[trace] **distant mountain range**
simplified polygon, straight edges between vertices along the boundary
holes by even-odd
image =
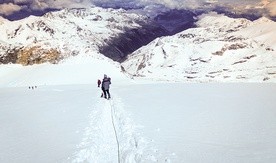
[[[154,78],[159,80],[182,81],[229,81],[276,82],[276,59],[275,22],[266,18],[253,17],[249,19],[238,18],[228,13],[224,15],[200,10],[167,10],[151,18],[145,15],[131,12],[121,9],[108,9],[97,7],[87,9],[67,9],[50,12],[42,16],[32,16],[16,21],[10,21],[4,18],[0,18],[0,64],[15,63],[25,65],[30,65],[48,62],[55,64],[77,55],[90,56],[97,58],[105,56],[121,63],[124,72],[134,77]]]

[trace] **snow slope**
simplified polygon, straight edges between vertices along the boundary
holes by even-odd
[[[154,79],[174,81],[181,81],[206,82],[213,81],[244,82],[276,82],[276,50],[276,39],[275,35],[276,23],[266,18],[261,18],[252,22],[245,19],[235,19],[214,13],[210,13],[199,16],[198,27],[184,31],[173,36],[159,38],[152,42],[146,46],[142,47],[129,56],[127,60],[122,65],[127,73],[133,76]]]
[[[225,162],[229,163],[246,162],[275,162],[276,148],[275,138],[276,134],[275,107],[275,84],[196,84],[166,83],[128,78],[122,73],[119,65],[107,59],[97,60],[93,57],[85,57],[80,55],[57,65],[45,64],[31,66],[1,65],[0,111],[0,162],[30,163],[67,162],[81,163],[86,162],[118,162],[118,158],[122,163],[148,162]],[[108,101],[100,98],[101,91],[97,86],[97,79],[101,78],[104,72],[112,78],[111,92],[112,100]],[[29,89],[29,86],[38,86],[34,89]]]
[[[102,56],[101,58],[97,59],[91,56],[84,56],[80,55],[66,60],[59,64],[50,64],[48,63],[30,66],[13,65],[13,64],[4,65],[0,65],[0,87],[13,87],[50,85],[56,85],[79,84],[92,84],[96,83],[98,79],[102,79],[103,74],[112,75],[112,79],[116,79],[129,80],[120,70],[120,65]]]
[[[32,91],[26,87],[1,88],[0,95],[0,124],[0,162],[26,163],[45,162],[73,162],[77,163],[88,162],[118,162],[118,157],[122,163],[146,162],[205,162],[209,163],[218,162],[234,163],[249,162],[276,162],[276,154],[276,121],[275,84],[178,84],[174,83],[152,84],[141,84],[137,81],[131,84],[122,84],[114,79],[111,88],[112,100],[108,101],[100,98],[100,90],[96,85],[40,86]]]
[[[193,163],[200,162],[212,163],[217,162],[233,163],[252,162],[262,162],[273,163],[276,159],[276,144],[275,140],[276,132],[276,123],[275,119],[276,111],[275,94],[276,88],[276,84],[215,84],[188,84],[164,83],[162,84],[138,84],[129,86],[114,90],[123,99],[126,110],[131,112],[131,118],[138,124],[144,126],[140,130],[145,137],[151,139],[158,150],[156,154],[157,162],[164,162],[163,157],[167,157],[167,162],[189,162]]]
[[[120,145],[120,159],[124,162],[138,162],[147,159],[143,150],[145,146],[145,141],[140,138],[134,131],[134,125],[128,118],[124,116],[119,99],[113,98],[114,104],[99,98],[100,92],[98,88],[90,85],[65,86],[39,87],[34,90],[23,88],[11,89],[1,89],[1,123],[0,160],[2,162],[61,162],[114,162],[118,161],[117,144],[114,130],[112,126],[111,106],[113,110],[114,122]],[[11,101],[17,101],[16,103]]]

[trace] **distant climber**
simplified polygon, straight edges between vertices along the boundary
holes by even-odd
[[[101,84],[101,80],[99,78],[97,83],[98,85],[98,86],[99,88]]]
[[[101,97],[105,96],[103,97],[107,99],[110,99],[110,94],[109,90],[111,82],[111,78],[109,76],[108,78],[106,74],[105,74],[103,79],[102,82],[102,89],[103,93]],[[108,98],[107,97],[108,94]]]

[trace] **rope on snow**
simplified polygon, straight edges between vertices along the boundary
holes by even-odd
[[[122,162],[120,160],[120,147],[119,143],[118,136],[115,125],[114,120],[114,115],[115,111],[113,110],[115,110],[112,103],[110,101],[111,111],[111,117],[114,131],[116,139],[117,145],[118,159],[118,163]]]

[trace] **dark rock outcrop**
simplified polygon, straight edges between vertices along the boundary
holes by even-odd
[[[151,22],[147,24],[140,24],[141,26],[140,28],[132,29],[127,29],[123,34],[119,34],[119,35],[106,41],[104,45],[100,48],[100,52],[106,56],[114,60],[114,61],[123,62],[126,58],[128,54],[130,54],[139,48],[149,43],[155,39],[162,36],[168,35],[169,33],[168,31],[159,25],[154,22]]]
[[[5,64],[14,63],[12,64],[16,63],[16,62],[18,58],[18,54],[21,49],[22,48],[12,48],[7,50],[6,50],[5,54],[1,55],[0,56],[0,64]]]

